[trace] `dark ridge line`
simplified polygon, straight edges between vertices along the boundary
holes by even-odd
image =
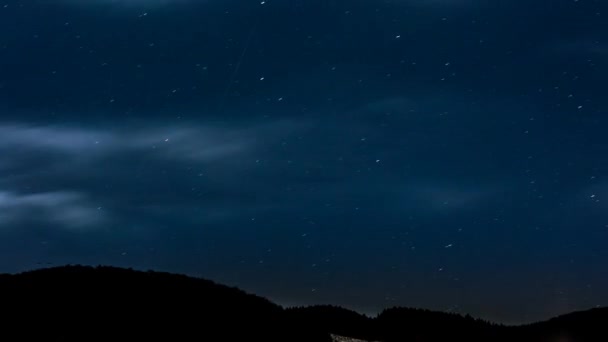
[[[140,274],[152,274],[158,276],[166,276],[176,279],[196,281],[210,285],[232,290],[242,295],[246,295],[258,298],[276,306],[286,311],[293,310],[321,309],[336,310],[352,313],[371,320],[375,320],[380,316],[388,312],[399,311],[405,311],[413,313],[433,315],[441,315],[464,319],[471,319],[476,322],[499,328],[526,328],[551,323],[568,318],[572,316],[600,311],[608,310],[608,306],[596,307],[588,309],[578,310],[544,319],[525,323],[513,324],[500,323],[463,313],[447,312],[421,308],[402,306],[394,306],[384,308],[375,315],[367,315],[356,310],[338,305],[328,304],[320,304],[287,306],[279,304],[263,296],[252,293],[238,287],[224,284],[199,276],[193,276],[185,274],[162,271],[157,271],[150,269],[146,270],[129,267],[122,267],[106,265],[65,264],[49,267],[38,268],[12,273],[0,273],[0,282],[7,276],[24,276],[32,274],[38,274],[60,270],[86,270],[90,271],[101,270],[120,272],[128,272]]]

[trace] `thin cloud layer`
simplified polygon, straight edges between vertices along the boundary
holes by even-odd
[[[8,191],[0,191],[0,223],[6,226],[17,225],[21,224],[25,222],[37,224],[50,224],[72,229],[82,229],[95,227],[102,223],[104,218],[101,208],[97,208],[92,205],[86,195],[74,192],[54,192],[22,194]]]
[[[265,126],[253,128],[246,128],[242,130],[200,126],[196,127],[176,126],[162,129],[145,126],[126,129],[103,130],[86,128],[77,128],[46,126],[36,126],[24,124],[0,124],[0,149],[11,151],[58,153],[79,157],[87,158],[119,152],[137,152],[158,150],[160,156],[168,158],[181,159],[205,162],[214,160],[243,151],[255,144],[257,128],[263,131],[269,128]]]
[[[82,6],[99,5],[128,6],[126,7],[144,7],[148,8],[153,7],[173,5],[180,5],[192,3],[195,1],[193,0],[62,0],[69,4]],[[198,2],[205,2],[205,0],[202,0]]]
[[[40,150],[48,152],[57,152],[69,154],[76,154],[89,153],[100,150],[98,145],[100,141],[114,143],[115,137],[113,134],[97,130],[81,129],[76,129],[48,126],[36,126],[32,125],[8,123],[9,124],[0,124],[0,143],[1,149],[11,150],[15,149],[22,150]],[[106,147],[109,146],[105,144],[100,147]]]
[[[420,7],[439,8],[451,8],[468,7],[483,4],[483,2],[476,0],[391,0],[390,3],[401,5],[414,6]]]
[[[498,186],[466,185],[460,184],[456,185],[437,182],[418,182],[403,187],[403,196],[405,200],[405,206],[413,206],[431,213],[442,212],[477,210],[493,200],[498,199],[503,192]]]
[[[206,185],[207,189],[215,188],[218,194],[230,193],[237,197],[239,192],[246,193],[247,189],[235,190],[233,183],[241,183],[235,176],[232,164],[265,145],[271,144],[295,128],[295,124],[286,120],[263,125],[218,127],[210,125],[175,126],[153,125],[135,125],[118,129],[61,127],[50,125],[33,125],[25,123],[0,123],[0,150],[3,155],[0,186],[5,189],[0,193],[0,221],[17,227],[33,223],[72,228],[94,227],[109,222],[100,218],[134,221],[165,212],[172,215],[179,211],[171,208],[195,208],[189,211],[194,215],[202,206],[207,216],[214,216],[219,204],[203,200],[198,195],[171,196],[175,189],[158,188],[157,184],[170,181],[181,187],[180,178],[174,174],[166,174],[167,165],[171,165],[174,172],[189,172],[196,169],[196,177],[200,180],[204,169],[211,167],[216,173],[205,178],[214,177],[215,184]],[[142,217],[125,217],[124,212],[141,211]],[[107,164],[107,160],[120,160],[119,165]],[[140,184],[144,186],[145,192],[134,191]],[[155,208],[153,214],[145,208]],[[29,189],[25,193],[16,189]],[[133,170],[139,170],[139,174],[134,174]]]

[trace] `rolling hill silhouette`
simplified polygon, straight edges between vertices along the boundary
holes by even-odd
[[[151,340],[184,341],[332,341],[337,335],[371,341],[519,341],[564,342],[608,341],[608,334],[604,326],[608,323],[608,308],[597,309],[565,315],[544,322],[514,327],[503,326],[461,315],[404,308],[390,308],[372,318],[343,308],[332,306],[316,306],[285,309],[263,298],[207,280],[160,272],[146,272],[110,267],[66,266],[39,270],[13,275],[0,275],[0,295],[3,312],[2,336],[9,341],[138,341]]]

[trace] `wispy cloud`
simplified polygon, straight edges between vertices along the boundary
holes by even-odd
[[[591,39],[587,37],[583,37],[577,40],[561,41],[553,44],[547,47],[548,51],[554,52],[570,54],[580,54],[600,56],[608,56],[608,44],[599,40]]]
[[[159,157],[206,162],[242,152],[254,146],[259,138],[258,133],[262,133],[272,130],[272,125],[243,128],[224,128],[208,126],[172,126],[161,129],[144,126],[135,126],[119,130],[46,126],[37,126],[21,124],[0,124],[0,150],[31,152],[59,153],[80,158],[89,158],[105,154],[131,152],[156,151]]]
[[[97,151],[100,149],[95,145],[102,141],[114,141],[114,136],[106,132],[95,130],[72,129],[68,128],[45,126],[39,126],[19,124],[0,124],[0,148],[5,149],[27,149],[42,150],[72,154],[73,153],[77,154],[87,152]]]
[[[11,224],[20,223],[24,221],[31,222],[56,224],[67,228],[78,229],[94,227],[103,222],[103,212],[91,204],[89,199],[84,194],[73,192],[50,192],[42,193],[22,194],[6,191],[0,191],[0,224]]]
[[[503,189],[497,186],[468,185],[463,185],[459,183],[456,185],[445,184],[439,180],[437,183],[418,183],[405,186],[403,192],[403,196],[409,205],[413,205],[429,211],[452,211],[475,210],[481,205],[489,201],[502,193]]]
[[[483,4],[483,2],[478,0],[391,0],[390,3],[397,4],[412,6],[425,7],[438,7],[436,8],[446,7],[450,8],[457,7],[466,7],[478,5]]]
[[[74,127],[20,123],[0,123],[0,152],[3,158],[0,164],[0,223],[18,226],[33,222],[72,228],[92,227],[102,223],[102,217],[120,220],[124,216],[129,216],[152,203],[158,207],[193,207],[206,213],[213,212],[214,200],[196,195],[203,188],[216,194],[215,201],[229,193],[236,197],[245,190],[241,187],[247,182],[240,178],[238,163],[246,156],[251,155],[262,146],[269,146],[297,127],[293,121],[280,121],[261,125],[165,125],[161,123],[134,124],[112,129],[101,127]],[[182,175],[195,168],[194,178],[185,183],[174,173],[165,176],[166,168],[172,168]],[[199,178],[200,171],[212,165],[213,172]],[[168,178],[175,184],[174,188],[163,187]],[[133,189],[146,188],[142,193]]]
[[[131,6],[144,6],[148,7],[155,6],[164,6],[169,5],[184,4],[196,2],[196,0],[63,0],[64,2],[77,5],[93,5],[97,4],[108,5]],[[205,2],[205,0],[201,0],[198,2]]]

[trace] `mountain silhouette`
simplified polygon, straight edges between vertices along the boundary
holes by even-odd
[[[519,326],[503,326],[461,315],[408,308],[389,308],[373,318],[337,306],[319,306],[284,308],[264,298],[247,293],[239,289],[218,284],[208,280],[167,273],[149,271],[145,272],[112,267],[66,266],[38,270],[12,275],[0,275],[0,298],[3,310],[2,331],[5,341],[134,341],[155,340],[178,341],[282,341],[310,342],[362,340],[369,341],[519,341],[566,342],[608,341],[608,334],[605,326],[608,322],[608,307],[573,313],[542,322]]]

